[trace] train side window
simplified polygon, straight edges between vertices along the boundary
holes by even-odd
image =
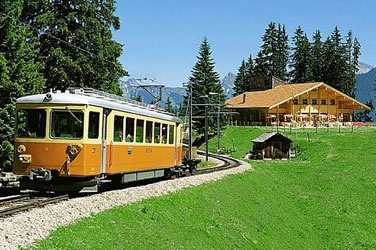
[[[180,126],[180,137],[181,135],[180,140],[180,144],[184,143],[183,142],[184,136],[184,132],[182,128]]]
[[[144,120],[141,120],[137,119],[136,132],[136,141],[137,143],[141,143],[143,142],[144,130]]]
[[[126,142],[134,142],[134,122],[135,124],[134,120],[136,119],[132,118],[128,118],[130,117],[126,118]]]
[[[167,128],[168,128],[167,124],[162,124],[162,142],[163,144],[167,144],[167,135],[168,133]]]
[[[154,143],[160,143],[160,134],[161,124],[159,123],[155,123],[154,126]]]
[[[115,116],[114,121],[114,133],[113,138],[114,142],[122,142],[123,140],[123,134],[124,118],[120,116]]]
[[[97,139],[99,136],[99,118],[100,114],[98,112],[94,112],[90,111],[89,114],[89,120],[88,137],[90,139]]]
[[[153,126],[153,122],[149,121],[146,121],[146,143],[152,143],[152,138]]]
[[[169,144],[174,144],[175,129],[174,125],[169,125]]]

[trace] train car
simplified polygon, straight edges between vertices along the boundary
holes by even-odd
[[[75,191],[80,190],[95,191],[101,183],[117,181],[123,183],[152,178],[164,177],[176,172],[180,174],[187,169],[182,162],[182,124],[179,118],[167,112],[131,101],[118,96],[89,88],[70,88],[64,92],[59,91],[22,97],[17,100],[17,117],[15,139],[15,158],[13,166],[13,173],[26,176],[21,180],[21,188],[57,191]]]

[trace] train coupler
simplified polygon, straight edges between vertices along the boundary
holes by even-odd
[[[52,172],[49,170],[43,168],[39,168],[37,169],[33,169],[30,171],[29,178],[30,180],[43,181],[50,181],[52,178]]]

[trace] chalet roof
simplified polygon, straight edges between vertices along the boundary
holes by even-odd
[[[276,86],[275,88],[262,91],[246,92],[230,99],[226,101],[227,108],[263,108],[272,109],[290,100],[306,93],[321,86],[323,86],[329,89],[361,106],[362,109],[369,109],[369,107],[345,94],[322,82],[314,82],[310,83],[285,84]]]
[[[292,142],[292,140],[291,140],[287,137],[286,137],[281,134],[277,132],[269,132],[265,133],[258,137],[252,140],[252,142],[261,143],[265,142],[271,138],[277,135],[278,135],[284,138],[284,139],[289,141]]]

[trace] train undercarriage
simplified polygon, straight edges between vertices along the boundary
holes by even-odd
[[[23,176],[20,180],[20,189],[27,189],[41,191],[61,193],[88,193],[99,192],[104,187],[110,185],[121,185],[130,183],[134,183],[142,181],[166,179],[185,176],[192,174],[195,170],[197,165],[200,161],[196,159],[189,161],[185,161],[183,165],[170,168],[147,170],[148,171],[131,172],[111,175],[101,174],[100,176],[78,177],[60,177],[57,171],[53,171],[43,168],[33,169],[28,176]]]

